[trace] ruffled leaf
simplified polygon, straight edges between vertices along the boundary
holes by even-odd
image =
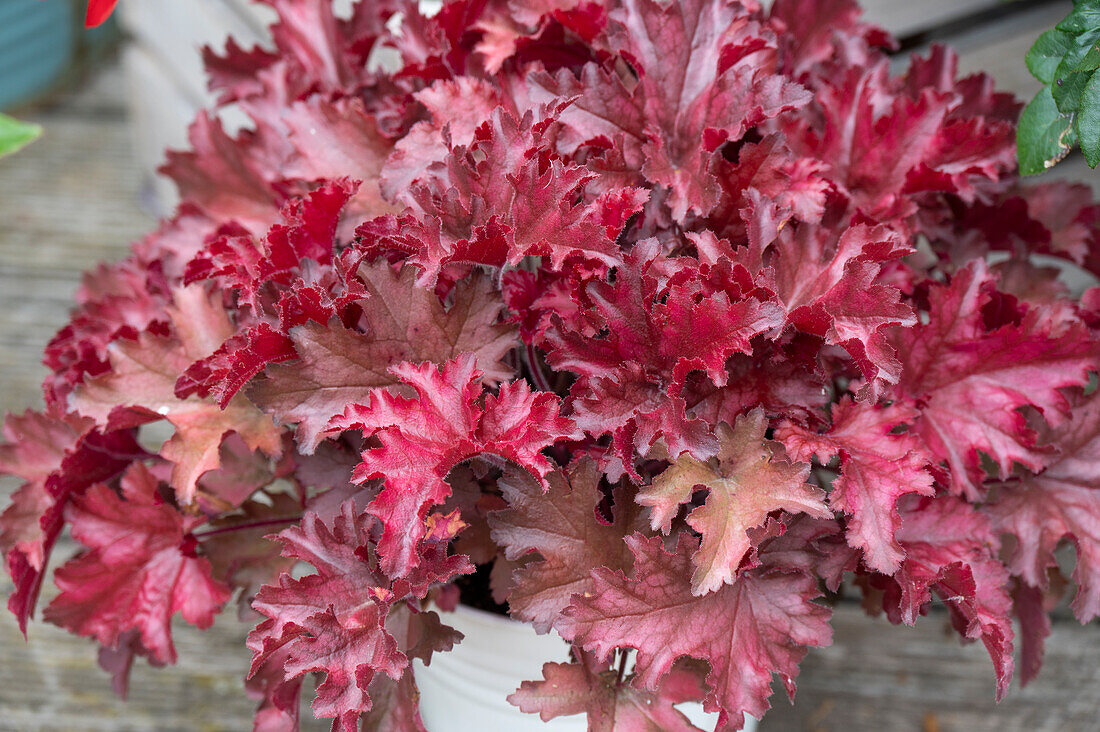
[[[481,454],[513,462],[544,483],[553,465],[540,451],[561,439],[577,438],[573,421],[559,414],[560,400],[552,394],[533,393],[523,381],[504,384],[496,395],[483,396],[482,373],[476,369],[474,357],[465,354],[442,365],[405,363],[392,367],[391,373],[414,390],[418,398],[410,399],[380,389],[372,391],[369,403],[353,405],[330,423],[330,430],[359,429],[367,437],[376,436],[382,446],[365,450],[354,474],[357,482],[381,478],[386,485],[368,510],[380,519],[385,530],[378,544],[384,570],[391,576],[405,575],[416,565],[416,545],[426,532],[424,521],[431,506],[443,503],[452,491],[444,478],[456,465]]]
[[[825,505],[823,492],[808,483],[809,465],[788,462],[782,455],[782,447],[765,439],[768,421],[762,411],[757,410],[738,419],[733,428],[719,425],[719,455],[710,463],[704,463],[689,455],[683,455],[637,494],[637,502],[652,508],[651,521],[653,528],[669,533],[682,504],[689,502],[699,486],[709,491],[704,504],[690,511],[686,523],[702,535],[701,545],[693,558],[692,594],[704,596],[725,584],[733,584],[739,567],[754,546],[754,533],[764,528],[770,514],[777,511],[827,518],[832,515]]]

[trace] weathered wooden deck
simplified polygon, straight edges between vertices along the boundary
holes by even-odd
[[[100,260],[120,257],[129,242],[154,224],[143,202],[142,176],[134,155],[124,100],[125,82],[113,63],[94,72],[78,84],[79,90],[22,114],[46,126],[47,136],[13,158],[0,161],[0,411],[39,405],[40,353],[48,338],[63,323],[81,271]],[[1014,688],[1005,703],[993,703],[992,667],[981,645],[961,646],[945,629],[946,617],[932,614],[913,628],[899,628],[865,617],[855,605],[842,605],[834,616],[835,646],[810,652],[800,678],[797,704],[790,708],[779,694],[762,730],[981,732],[1100,730],[1100,628],[1059,617],[1049,641],[1044,674],[1027,689]],[[114,698],[107,676],[96,668],[94,645],[49,625],[33,624],[30,644],[24,643],[11,616],[0,610],[0,731],[250,730],[252,703],[242,693],[241,678],[248,664],[243,629],[228,612],[211,631],[201,633],[182,625],[177,634],[180,664],[164,669],[135,668],[129,703]],[[872,17],[918,45],[931,39],[949,41],[961,50],[963,70],[991,69],[1002,86],[1029,98],[1036,88],[1023,65],[1023,54],[1035,35],[1065,13],[1070,1],[1034,2],[1021,14],[999,0],[868,0]],[[1055,168],[1053,176],[1087,181],[1100,191],[1100,177],[1075,156]],[[974,12],[994,13],[973,26],[965,17]],[[0,497],[15,486],[0,480]],[[0,595],[11,590],[3,577]]]

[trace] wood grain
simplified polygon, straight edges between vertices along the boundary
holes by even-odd
[[[943,612],[934,612],[918,621],[915,627],[894,627],[882,618],[869,618],[854,604],[839,606],[833,619],[834,645],[824,649],[811,649],[801,668],[795,705],[787,705],[781,685],[775,684],[774,708],[764,717],[760,732],[848,732],[858,730],[893,732],[1093,732],[1100,729],[1100,629],[1094,624],[1083,627],[1070,620],[1057,622],[1047,644],[1046,661],[1039,678],[1021,690],[1015,681],[1006,699],[999,704],[994,701],[993,666],[982,644],[960,645]]]
[[[41,403],[39,385],[46,372],[40,361],[43,347],[66,321],[82,272],[100,261],[117,259],[125,254],[129,242],[145,233],[155,222],[141,207],[140,172],[133,153],[123,100],[124,84],[116,65],[100,75],[76,82],[82,89],[55,105],[25,112],[19,116],[43,124],[45,136],[16,155],[0,160],[0,400],[0,411],[10,411]]]

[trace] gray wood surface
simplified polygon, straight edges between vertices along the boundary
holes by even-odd
[[[920,731],[925,732],[1088,732],[1100,730],[1100,629],[1094,624],[1083,628],[1071,619],[1058,619],[1048,640],[1045,665],[1039,677],[1022,690],[1015,680],[1004,702],[995,703],[993,666],[982,644],[960,645],[943,612],[932,612],[913,627],[893,627],[883,618],[868,618],[856,604],[839,606],[833,620],[835,644],[827,648],[811,649],[802,667],[795,704],[788,704],[780,684],[774,685],[773,708],[764,718],[760,732]]]
[[[65,323],[82,272],[100,261],[122,258],[130,242],[147,232],[155,222],[141,207],[140,175],[130,142],[124,102],[125,84],[114,64],[100,73],[74,82],[80,90],[37,109],[15,114],[45,126],[45,136],[16,155],[0,160],[0,412],[41,404],[38,388],[46,371],[40,364],[42,350],[57,329]]]
[[[39,405],[38,385],[45,372],[39,363],[42,346],[64,321],[81,272],[99,260],[121,257],[128,243],[151,227],[126,118],[125,85],[116,66],[108,66],[78,84],[79,90],[21,115],[46,125],[47,136],[15,157],[0,161],[0,411]],[[866,616],[855,606],[843,605],[835,614],[835,646],[812,650],[803,665],[796,705],[788,706],[780,691],[761,728],[767,732],[778,730],[977,732],[1100,730],[1100,630],[1062,619],[1056,622],[1043,675],[1025,690],[1014,687],[1005,703],[993,703],[992,667],[981,645],[961,646],[945,632],[943,615],[925,617],[916,628],[898,628]],[[241,681],[248,659],[243,628],[230,611],[207,633],[180,625],[176,637],[180,663],[168,669],[136,668],[128,704],[111,695],[109,679],[96,666],[94,645],[46,624],[33,624],[26,645],[10,615],[0,610],[0,731],[69,730],[249,730],[253,702],[244,696]],[[1035,88],[1022,64],[1023,54],[1035,35],[1065,13],[1068,0],[955,35],[964,70],[990,69],[1006,88],[1028,96]],[[874,0],[875,18],[901,30],[904,22],[926,26],[988,2],[977,0],[910,2]],[[1097,187],[1097,176],[1076,156],[1056,167],[1050,176],[1085,181]],[[14,486],[0,481],[0,498]],[[11,590],[4,576],[0,596]]]

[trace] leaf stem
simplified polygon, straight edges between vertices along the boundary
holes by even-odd
[[[250,522],[202,531],[194,532],[191,534],[197,539],[231,532],[297,522],[301,520],[302,516],[298,516],[274,519],[269,519]]]
[[[542,370],[533,346],[529,344],[525,348],[525,359],[528,369],[532,376],[539,390],[549,392],[554,391]]]

